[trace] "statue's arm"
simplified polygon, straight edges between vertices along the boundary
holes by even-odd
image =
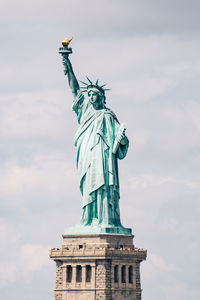
[[[125,124],[122,124],[118,125],[117,133],[115,137],[115,140],[113,146],[113,152],[115,155],[120,145],[124,146],[125,145],[128,143],[128,139],[125,134],[126,129],[124,125]]]
[[[72,65],[68,57],[68,55],[62,55],[63,59],[64,72],[66,76],[67,75],[70,88],[75,98],[80,90],[80,87],[77,80],[73,70]]]
[[[119,133],[118,136],[119,143],[124,146],[125,145],[129,142],[127,136],[126,137],[125,133],[121,132],[123,133]]]
[[[113,151],[111,152],[116,155],[118,159],[122,159],[126,156],[128,149],[129,145],[129,141],[126,135],[125,134],[126,129],[124,125],[125,124],[120,124],[120,126],[117,122],[117,128],[114,142],[113,147]]]
[[[125,158],[126,155],[128,150],[129,145],[129,141],[126,135],[122,135],[124,136],[121,136],[119,142],[119,146],[116,153],[118,159],[122,159]]]

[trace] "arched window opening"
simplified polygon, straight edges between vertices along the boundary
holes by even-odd
[[[76,282],[82,282],[82,267],[79,265],[77,265],[76,268]]]
[[[119,278],[118,277],[118,265],[115,265],[114,268],[114,282],[117,283],[118,283]]]
[[[133,267],[131,266],[130,265],[128,270],[129,278],[129,283],[133,283]]]
[[[90,265],[86,265],[86,282],[91,282],[91,279],[92,269]]]
[[[121,271],[121,281],[122,283],[126,283],[126,266],[124,266],[126,265],[122,266]]]
[[[67,282],[71,282],[72,280],[72,267],[73,266],[69,265],[67,267]]]

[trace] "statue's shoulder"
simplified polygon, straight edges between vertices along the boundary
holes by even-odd
[[[115,113],[110,109],[106,107],[105,106],[104,112],[105,116],[107,114],[108,115],[115,119],[118,123],[119,123],[119,122]]]
[[[81,107],[84,102],[85,98],[84,99],[84,95],[83,93],[80,89],[77,94],[73,100],[72,103],[72,110],[76,111],[77,109]]]

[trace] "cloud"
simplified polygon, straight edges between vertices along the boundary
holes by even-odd
[[[191,292],[189,286],[188,287],[187,283],[176,282],[170,286],[162,286],[163,292],[164,297],[173,297],[175,299],[188,299],[189,296],[190,298]]]
[[[148,78],[141,80],[141,78],[128,81],[126,79],[126,82],[117,83],[117,88],[120,92],[120,96],[127,97],[133,96],[133,101],[147,101],[152,99],[153,98],[163,94],[164,92],[175,85],[175,83],[171,77],[171,79],[155,77],[153,78]]]
[[[5,249],[6,245],[5,242],[8,236],[12,236],[12,239],[9,240],[9,243],[13,244],[17,243],[20,239],[21,235],[20,234],[15,228],[16,227],[12,226],[12,223],[10,224],[5,221],[3,217],[4,216],[1,216],[0,221],[0,238],[3,243],[1,245],[1,249]]]
[[[160,141],[168,152],[174,153],[174,154],[187,152],[191,149],[198,148],[200,147],[199,139],[198,138],[200,131],[200,124],[197,115],[200,111],[200,106],[198,102],[190,100],[180,104],[178,103],[171,106],[165,108],[165,111],[163,111],[163,117],[166,123],[166,127],[163,136],[160,136]]]
[[[73,137],[77,127],[77,119],[71,111],[72,96],[63,73],[61,59],[58,53],[59,42],[67,35],[74,35],[71,59],[78,79],[84,80],[86,75],[108,85],[112,90],[106,94],[108,106],[116,113],[120,121],[125,122],[130,143],[128,157],[120,163],[121,207],[122,224],[133,228],[136,244],[148,249],[147,261],[142,263],[142,285],[144,299],[171,299],[182,300],[199,298],[199,268],[198,261],[199,239],[196,233],[199,229],[199,167],[200,159],[199,150],[200,110],[199,103],[200,43],[198,38],[200,25],[199,10],[199,1],[164,1],[104,0],[98,6],[91,0],[82,1],[62,0],[58,3],[54,1],[28,1],[20,0],[16,2],[8,0],[1,3],[1,65],[0,123],[1,151],[0,160],[1,164],[0,177],[1,210],[0,233],[2,242],[0,251],[1,263],[0,280],[2,288],[1,295],[5,300],[13,297],[20,300],[48,298],[48,293],[53,292],[55,273],[49,266],[48,249],[61,244],[64,228],[78,222],[81,212],[81,199],[74,155]]]
[[[19,271],[16,265],[15,261],[13,261],[5,262],[1,261],[0,276],[1,286],[9,285],[15,281],[18,275],[18,271]]]
[[[0,281],[1,281],[0,286],[3,287],[8,286],[12,283],[16,282],[17,280],[21,280],[28,281],[31,277],[33,272],[40,271],[44,267],[49,265],[49,255],[48,255],[50,247],[49,246],[30,244],[25,244],[18,248],[15,247],[15,251],[17,251],[17,254],[15,254],[16,260],[9,260],[3,261],[1,258]],[[4,259],[8,256],[6,255],[8,254],[4,255]]]
[[[158,33],[167,32],[179,33],[184,32],[194,32],[199,30],[199,20],[198,16],[199,2],[196,0],[191,0],[189,6],[186,0],[182,1],[178,0],[174,1],[170,0],[168,2],[155,0],[150,3],[147,1],[135,1],[127,0],[125,6],[123,0],[111,1],[102,0],[100,5],[96,6],[92,0],[87,0],[83,2],[79,0],[75,3],[71,0],[65,1],[61,0],[58,6],[54,1],[32,1],[28,4],[23,0],[19,0],[18,5],[10,1],[2,1],[1,17],[3,20],[7,19],[17,21],[33,22],[34,19],[38,21],[43,20],[57,27],[57,21],[63,25],[68,24],[68,28],[85,36],[92,35],[102,35],[106,36],[109,34],[115,35],[130,34],[133,32],[140,33],[140,34],[153,31]]]
[[[122,187],[126,188],[130,188],[134,190],[138,190],[145,189],[152,187],[156,187],[160,186],[164,184],[181,184],[191,189],[200,189],[200,182],[196,181],[197,182],[194,181],[178,179],[177,177],[166,177],[158,176],[150,174],[146,174],[144,175],[132,177],[129,182],[130,182],[130,185],[125,185]]]
[[[8,223],[5,218],[0,218],[0,237],[1,241],[0,256],[0,266],[1,264],[0,273],[0,287],[8,286],[21,279],[31,275],[32,272],[41,270],[45,266],[49,265],[49,255],[48,255],[50,247],[49,245],[29,243],[23,243],[23,232],[20,232],[18,224],[15,226],[12,222]]]
[[[47,246],[31,244],[26,244],[22,246],[20,250],[20,259],[22,263],[23,261],[23,270],[24,274],[35,271],[39,271],[44,266],[49,265],[49,251],[50,247],[49,245]]]
[[[55,193],[59,190],[59,194],[66,194],[66,182],[73,188],[74,184],[77,180],[75,171],[75,167],[68,163],[60,157],[56,156],[44,156],[39,157],[35,157],[31,160],[30,164],[25,166],[16,161],[10,161],[6,163],[0,174],[0,188],[1,196],[9,196],[18,195],[33,194],[37,191],[45,189],[46,193]],[[68,192],[69,195],[69,189]]]
[[[149,255],[148,253],[148,260],[143,263],[142,268],[143,275],[145,280],[152,281],[156,280],[156,278],[159,278],[161,272],[169,273],[173,273],[176,269],[176,267],[171,263],[166,263],[164,259],[160,256],[155,254],[150,253]]]
[[[62,119],[64,121],[65,119],[63,115],[66,111],[71,109],[70,105],[67,105],[67,101],[65,99],[65,95],[61,89],[61,91],[57,90],[47,90],[35,92],[19,93],[14,94],[10,93],[0,95],[0,101],[2,108],[0,115],[1,115],[1,136],[5,138],[23,138],[25,139],[30,138],[34,138],[35,136],[43,138],[47,135],[51,136],[52,139],[55,139],[55,133],[57,138],[58,134],[62,131],[65,126],[62,126],[60,122],[54,122],[58,119]]]

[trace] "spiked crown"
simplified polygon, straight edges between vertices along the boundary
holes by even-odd
[[[84,87],[81,87],[82,91],[85,92],[92,88],[96,88],[97,89],[104,95],[105,95],[105,91],[109,90],[111,89],[106,89],[103,87],[107,85],[106,84],[100,85],[99,86],[98,81],[97,79],[96,83],[94,83],[87,77],[86,77],[89,83],[86,83],[82,81],[79,81],[85,85]]]

